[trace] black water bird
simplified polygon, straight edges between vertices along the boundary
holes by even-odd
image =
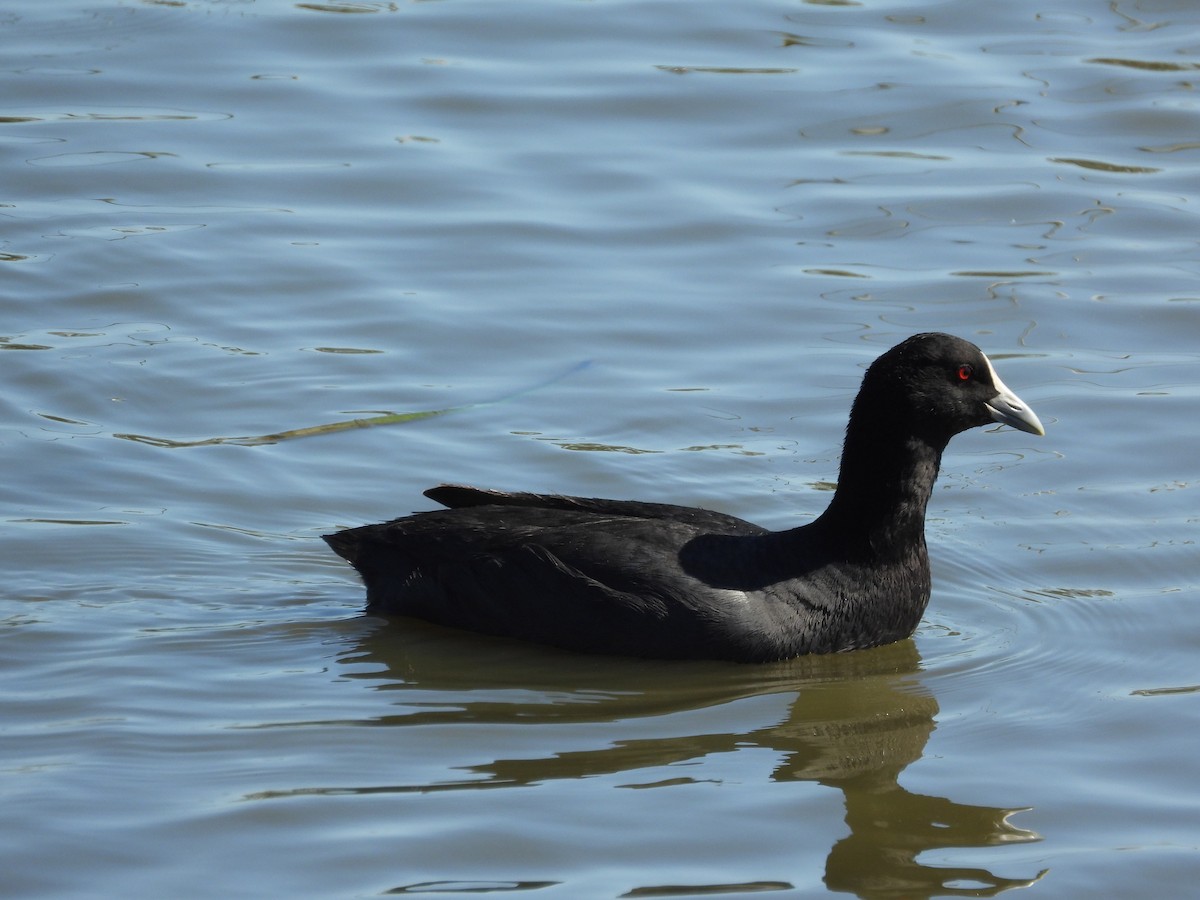
[[[589,652],[657,658],[719,659],[752,662],[877,646],[910,636],[918,624],[930,597],[931,581],[924,531],[925,513],[946,444],[958,432],[997,421],[1039,436],[1045,432],[1035,413],[1002,383],[988,358],[973,344],[948,334],[916,334],[883,354],[868,368],[850,413],[836,490],[826,511],[809,524],[776,533],[724,513],[666,504],[494,491],[448,484],[424,493],[447,508],[327,534],[324,540],[359,571],[367,589],[367,612],[414,617],[445,625]]]

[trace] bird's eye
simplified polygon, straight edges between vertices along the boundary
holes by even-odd
[[[962,364],[957,369],[956,375],[959,382],[967,382],[972,378],[974,371],[973,367],[968,364]]]

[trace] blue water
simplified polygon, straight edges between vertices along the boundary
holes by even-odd
[[[1200,690],[1192,431],[1198,416],[1197,9],[1185,2],[930,3],[334,2],[8,2],[0,11],[7,52],[0,80],[0,456],[8,473],[2,504],[0,894],[12,897],[469,895],[504,891],[563,897],[731,895],[988,896],[1018,887],[1053,898],[1188,896],[1200,872],[1194,793]],[[848,407],[866,364],[907,334],[944,329],[976,341],[1047,426],[1046,438],[987,428],[954,440],[928,514],[935,593],[914,639],[864,653],[754,667],[591,658],[361,616],[362,587],[317,535],[427,507],[419,492],[437,481],[704,505],[780,528],[805,522],[828,502]],[[431,412],[389,426],[262,440],[263,436],[371,416]]]

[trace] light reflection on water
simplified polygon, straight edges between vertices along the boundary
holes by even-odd
[[[475,3],[25,3],[0,12],[12,48],[0,108],[0,267],[4,274],[0,451],[6,461],[0,672],[4,687],[5,888],[13,896],[449,893],[513,890],[568,897],[770,892],[891,897],[1049,890],[1056,896],[1186,895],[1195,883],[1195,465],[1187,428],[1197,418],[1194,9],[1189,3],[931,4],[507,4],[503,15]],[[359,616],[361,587],[316,536],[422,507],[421,489],[440,481],[707,505],[778,528],[801,523],[826,505],[847,410],[863,366],[901,336],[935,328],[975,339],[1048,425],[1047,438],[977,431],[952,443],[929,512],[935,595],[915,640],[867,653],[754,668],[589,659]],[[390,414],[381,428],[346,424]]]

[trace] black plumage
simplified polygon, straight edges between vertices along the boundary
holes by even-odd
[[[493,491],[445,484],[424,493],[447,508],[325,535],[332,549],[353,564],[365,581],[369,612],[410,616],[441,624],[583,651],[660,658],[706,658],[752,662],[877,646],[909,636],[917,626],[930,596],[930,572],[924,534],[925,512],[945,447],[953,434],[996,421],[1036,434],[1045,433],[1035,414],[1005,386],[977,346],[944,333],[911,336],[870,365],[849,416],[837,488],[827,510],[810,524],[775,533],[735,517],[702,509],[665,504]]]

